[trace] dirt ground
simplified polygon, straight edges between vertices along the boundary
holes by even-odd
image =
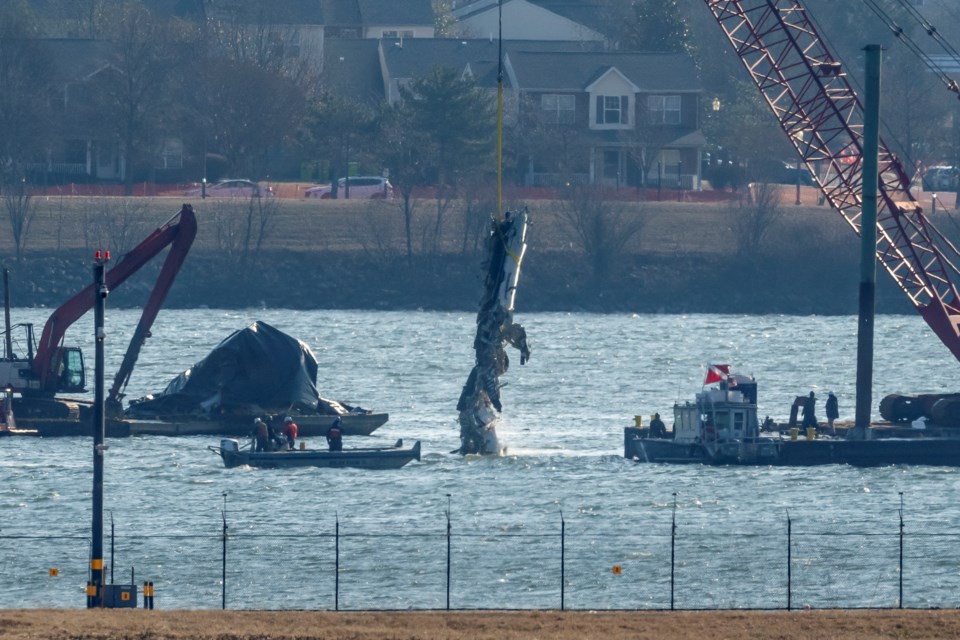
[[[702,639],[855,640],[960,638],[960,612],[952,610],[906,611],[807,611],[779,612],[731,611],[717,612],[570,612],[548,611],[514,612],[493,611],[469,612],[377,612],[366,613],[301,612],[145,611],[141,609],[100,611],[74,610],[0,610],[0,638],[15,640],[115,640],[131,638],[141,640],[193,639],[210,640],[267,640],[321,638],[328,640],[418,639],[441,640],[523,639],[582,640],[586,638],[621,639]]]

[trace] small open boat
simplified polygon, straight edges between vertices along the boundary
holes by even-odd
[[[421,446],[419,440],[412,447],[404,448],[401,439],[392,447],[345,449],[341,451],[334,451],[306,449],[265,452],[252,452],[247,444],[242,448],[236,439],[223,438],[218,447],[212,446],[207,447],[213,452],[221,456],[226,468],[241,466],[275,468],[308,466],[330,468],[397,469],[414,460],[420,461]]]

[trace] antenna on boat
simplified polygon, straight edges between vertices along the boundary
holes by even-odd
[[[503,114],[503,70],[502,47],[502,0],[498,0],[498,62],[497,85],[497,175],[497,209],[496,216],[499,221],[503,214],[502,199],[502,136]]]

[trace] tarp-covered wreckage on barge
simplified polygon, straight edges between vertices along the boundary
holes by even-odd
[[[244,435],[250,431],[253,416],[293,416],[300,427],[300,436],[323,435],[337,415],[341,416],[343,435],[367,435],[387,421],[387,414],[373,412],[319,397],[316,385],[318,363],[309,345],[261,321],[228,336],[204,358],[174,378],[162,392],[132,401],[126,413],[134,422],[133,432],[178,435],[201,434]]]

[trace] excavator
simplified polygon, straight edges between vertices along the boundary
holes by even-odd
[[[829,51],[801,0],[704,0],[824,197],[859,236],[861,228],[864,110],[840,61]],[[960,278],[958,250],[933,224],[910,191],[911,179],[889,147],[881,139],[879,153],[876,256],[879,261],[940,340],[960,360],[960,294],[956,285]],[[896,394],[885,397],[880,404],[881,417],[895,423],[926,416],[939,426],[960,426],[960,394],[933,394],[913,397]],[[946,88],[960,94],[955,81]]]
[[[84,392],[86,383],[83,354],[80,347],[63,345],[66,331],[94,306],[95,298],[94,283],[88,286],[54,310],[45,323],[39,341],[35,343],[32,323],[11,326],[9,296],[4,273],[5,331],[4,354],[0,362],[0,387],[13,397],[13,411],[19,428],[36,431],[41,435],[85,435],[92,431],[92,406],[89,402],[59,398],[58,394]],[[185,203],[180,211],[160,226],[120,259],[104,276],[109,291],[122,284],[166,247],[170,249],[107,396],[108,435],[125,435],[120,420],[125,389],[151,328],[196,236],[197,225],[193,207]],[[26,353],[14,354],[13,331],[22,328]]]

